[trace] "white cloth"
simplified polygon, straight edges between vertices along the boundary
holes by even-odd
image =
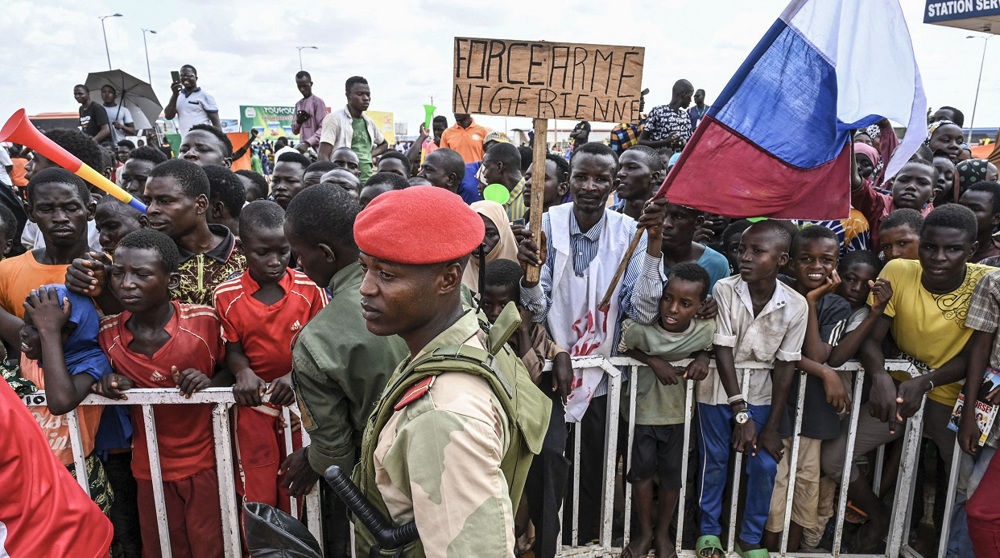
[[[552,303],[547,316],[547,324],[556,344],[567,349],[571,356],[600,355],[610,357],[614,348],[614,332],[608,329],[616,327],[619,310],[619,293],[623,282],[618,282],[607,311],[599,311],[598,306],[607,289],[628,246],[633,232],[628,218],[613,212],[607,212],[607,222],[601,235],[597,254],[582,277],[578,277],[573,270],[573,255],[570,243],[570,222],[573,204],[564,204],[550,209],[549,214],[552,230],[549,249],[559,252],[553,274]],[[566,404],[566,422],[577,422],[581,419],[603,378],[604,372],[601,368],[574,369],[573,389]]]
[[[8,151],[4,146],[0,146],[0,182],[8,186],[13,186],[11,177],[6,167],[12,167],[13,163]]]
[[[762,310],[755,317],[751,297],[747,284],[739,275],[717,281],[712,295],[718,305],[714,345],[732,348],[737,379],[748,403],[752,405],[771,405],[771,370],[775,361],[796,362],[801,359],[801,350],[807,325],[807,303],[804,297],[782,282],[777,280],[774,293]],[[728,398],[718,374],[714,371],[704,380],[697,384],[697,402],[714,405],[726,405]],[[749,371],[749,385],[742,385],[745,371]]]
[[[353,132],[352,117],[346,106],[341,109],[330,113],[323,119],[320,142],[331,144],[334,150],[341,147],[352,148]],[[384,142],[385,138],[373,120],[362,112],[362,118],[365,122],[371,141],[371,147],[374,148]]]
[[[38,226],[35,222],[29,220],[26,223],[20,240],[25,249],[29,251],[45,247],[45,240]],[[93,219],[88,222],[88,242],[91,251],[102,252],[103,250],[100,244],[100,236]]]
[[[189,94],[183,89],[179,92],[176,107],[177,117],[179,122],[178,131],[182,138],[187,134],[194,125],[201,124],[212,124],[209,113],[218,113],[218,107],[214,98],[199,87]]]
[[[126,139],[126,133],[122,130],[117,129],[113,124],[117,122],[123,125],[128,124],[133,124],[133,119],[129,109],[124,106],[119,104],[111,106],[102,105],[107,112],[112,143],[116,146],[119,141]]]
[[[927,124],[926,120],[927,104],[908,29],[897,0],[841,0],[833,2],[824,0],[793,0],[779,18],[818,50],[837,70],[837,118],[847,128],[862,127],[853,124],[872,115],[878,115],[906,125],[907,133],[887,164],[885,177],[894,176],[917,150],[926,138]]]

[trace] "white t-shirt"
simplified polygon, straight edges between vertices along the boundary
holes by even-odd
[[[179,121],[179,132],[182,139],[195,124],[212,124],[208,113],[218,113],[218,108],[215,99],[199,87],[189,94],[183,89],[179,92],[176,104],[177,117]]]
[[[6,168],[6,167],[14,165],[8,151],[4,146],[0,146],[0,182],[8,186],[13,186],[11,177]]]
[[[112,106],[102,105],[107,111],[112,143],[115,145],[121,140],[126,139],[125,131],[115,128],[114,123],[117,122],[123,125],[129,124],[133,124],[133,119],[129,109],[121,105],[116,104]]]

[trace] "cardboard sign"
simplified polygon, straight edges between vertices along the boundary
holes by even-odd
[[[630,122],[639,120],[639,111],[644,47],[635,47],[523,41],[457,37],[455,41],[453,107],[454,113],[605,122]]]

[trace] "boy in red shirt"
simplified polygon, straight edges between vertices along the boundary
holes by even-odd
[[[236,376],[234,396],[239,406],[235,408],[236,440],[235,454],[240,470],[236,491],[248,501],[266,503],[289,512],[288,493],[278,484],[278,469],[286,456],[281,406],[291,405],[295,399],[291,384],[292,355],[291,346],[299,330],[328,303],[326,294],[304,274],[288,268],[291,250],[283,229],[284,212],[276,202],[261,200],[248,204],[241,212],[239,222],[248,268],[240,277],[221,283],[214,293],[214,305],[220,316],[226,349],[228,367]],[[270,394],[269,403],[261,403],[264,394]]]
[[[117,244],[109,284],[126,311],[103,319],[98,339],[115,372],[104,377],[97,391],[108,397],[121,398],[126,389],[178,387],[187,397],[224,377],[213,373],[224,355],[219,321],[213,309],[206,306],[184,304],[171,300],[171,290],[177,287],[179,254],[175,243],[165,234],[151,230],[138,230],[127,235]],[[171,549],[173,557],[222,557],[223,547],[218,482],[215,466],[211,405],[158,405],[154,409]],[[140,407],[133,407],[132,416],[135,427],[132,469],[138,484],[139,521],[145,556],[158,556],[160,548],[145,430]]]

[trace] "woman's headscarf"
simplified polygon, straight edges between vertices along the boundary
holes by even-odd
[[[928,133],[926,138],[924,142],[925,145],[929,145],[932,137],[938,128],[944,125],[953,125],[958,126],[953,121],[947,120],[940,120],[930,124],[928,127]]]
[[[956,175],[958,178],[958,183],[959,193],[964,192],[971,186],[979,182],[986,180],[988,171],[988,161],[984,159],[968,159],[970,160],[960,161],[956,166]]]
[[[865,143],[859,142],[855,142],[854,145],[855,154],[860,154],[868,158],[875,169],[881,161],[881,157],[878,151],[873,147]]]
[[[479,201],[471,204],[471,208],[492,221],[499,234],[499,239],[492,251],[485,255],[485,262],[489,263],[497,259],[508,259],[517,262],[517,242],[511,230],[506,212],[502,205],[491,201]],[[479,258],[473,255],[463,275],[463,283],[476,294],[480,291],[479,278]]]

